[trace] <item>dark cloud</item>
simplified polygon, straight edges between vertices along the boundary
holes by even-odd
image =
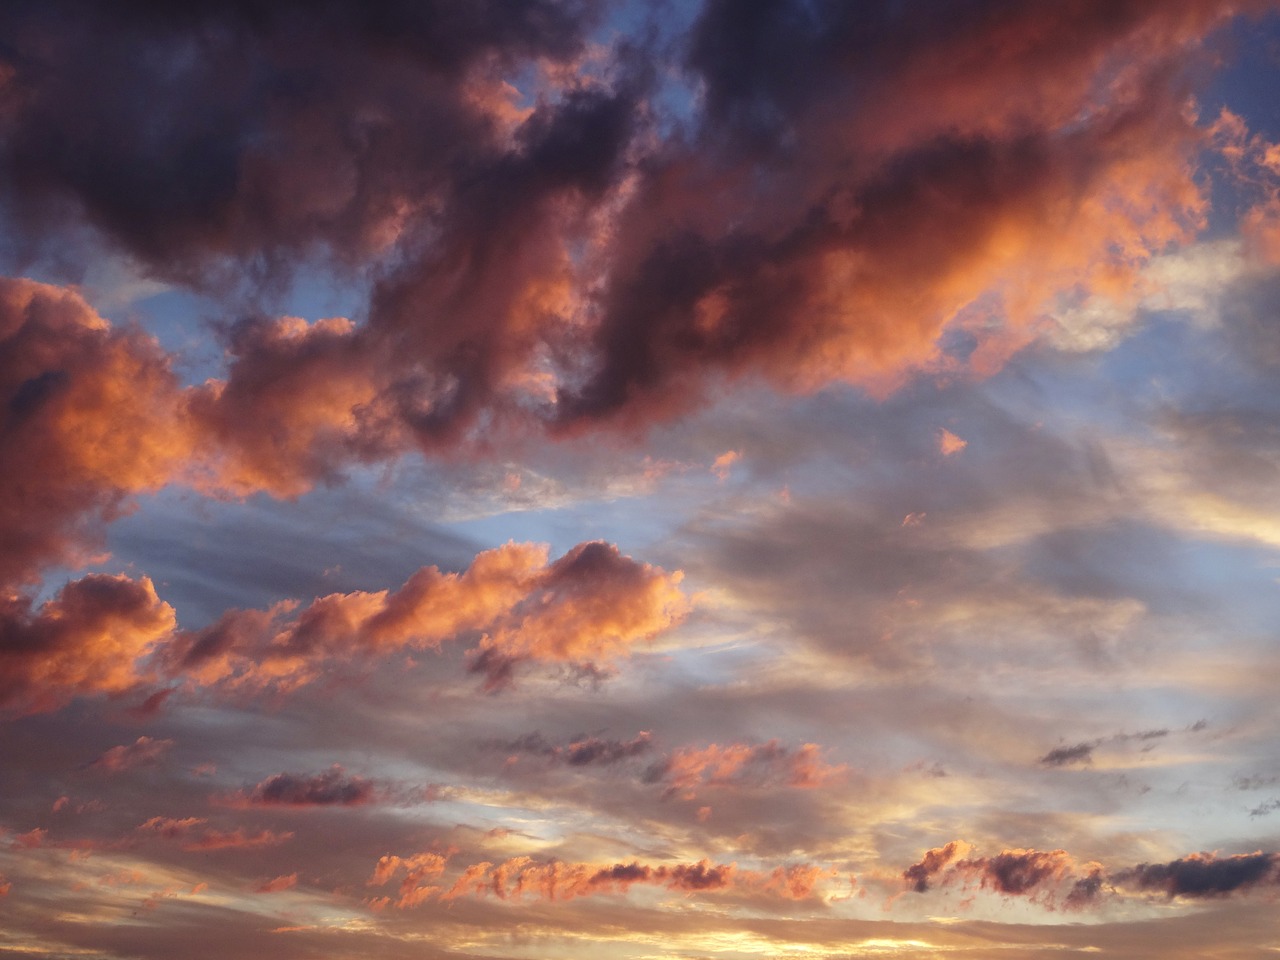
[[[1198,137],[1184,116],[1179,64],[1235,5],[1181,1],[1155,6],[1085,2],[1067,8],[926,4],[927,16],[877,2],[853,16],[838,3],[707,4],[687,40],[684,83],[704,93],[687,135],[662,140],[653,93],[665,52],[625,39],[581,70],[599,5],[585,2],[374,4],[358,13],[339,3],[260,9],[213,1],[180,15],[142,4],[110,11],[67,0],[5,8],[6,63],[1,164],[9,174],[8,210],[25,237],[60,236],[67,218],[90,224],[158,275],[224,293],[323,259],[366,271],[371,290],[363,325],[254,319],[227,326],[228,377],[192,394],[193,411],[231,489],[294,495],[351,463],[383,460],[416,446],[435,451],[522,435],[534,419],[570,432],[602,419],[639,423],[688,407],[720,376],[756,372],[792,389],[843,379],[886,391],[911,370],[963,362],[987,372],[1026,340],[1035,309],[1062,289],[1111,288],[1152,251],[1189,235],[1200,205],[1185,165]],[[992,295],[1008,316],[998,328],[961,315]],[[966,354],[943,360],[942,332],[957,321]],[[30,379],[20,407],[51,386]]]
[[[10,205],[29,235],[48,235],[49,220],[69,208],[161,274],[199,282],[226,257],[268,274],[320,247],[350,263],[379,252],[403,215],[426,217],[458,167],[464,170],[498,151],[499,134],[482,98],[468,95],[470,82],[489,80],[537,58],[563,63],[580,52],[593,3],[532,0],[510,3],[288,3],[264,7],[213,0],[176,12],[158,4],[130,3],[111,8],[71,0],[52,4],[8,4],[3,15],[7,66],[4,151]]]
[[[1272,853],[1257,852],[1220,858],[1214,854],[1195,854],[1163,864],[1141,864],[1118,875],[1118,879],[1140,890],[1162,892],[1171,898],[1180,897],[1199,899],[1219,897],[1258,886],[1280,884],[1280,856]]]
[[[925,893],[929,888],[931,879],[945,867],[969,850],[969,845],[962,841],[952,841],[942,847],[927,850],[921,860],[903,871],[902,877],[910,889],[918,893]]]
[[[1040,758],[1039,762],[1044,765],[1055,766],[1063,766],[1075,763],[1086,763],[1091,761],[1093,750],[1103,741],[1087,741],[1072,746],[1055,748]]]
[[[244,803],[254,806],[278,806],[300,807],[323,806],[354,806],[370,802],[374,798],[375,786],[371,780],[346,775],[340,766],[336,765],[323,773],[311,775],[281,773],[263,780],[245,794]]]
[[[1078,763],[1086,764],[1092,761],[1094,749],[1108,743],[1119,743],[1133,741],[1147,743],[1167,737],[1171,732],[1167,729],[1152,729],[1131,734],[1123,733],[1053,749],[1040,758],[1038,762],[1047,766],[1066,766]],[[1143,750],[1151,750],[1149,745]]]
[[[642,730],[636,737],[627,741],[584,735],[575,736],[562,744],[552,743],[539,732],[527,734],[515,740],[500,742],[494,745],[505,751],[531,754],[548,758],[556,763],[572,767],[612,765],[641,755],[650,751],[653,745],[651,735]]]
[[[1009,850],[988,858],[968,859],[957,862],[956,869],[963,873],[977,876],[983,888],[989,886],[997,892],[1011,896],[1031,894],[1048,881],[1056,881],[1069,872],[1072,866],[1072,861],[1065,851]]]

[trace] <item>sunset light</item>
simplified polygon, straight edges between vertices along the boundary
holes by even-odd
[[[927,960],[1094,956],[1128,960],[1254,960],[1280,949],[1280,0],[187,0],[18,0],[0,5],[0,952],[2,960]]]

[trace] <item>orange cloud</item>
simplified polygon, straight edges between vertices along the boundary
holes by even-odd
[[[429,648],[467,633],[483,632],[471,666],[494,688],[507,680],[514,665],[523,661],[572,663],[619,658],[634,645],[678,624],[690,607],[679,586],[683,574],[667,572],[622,555],[615,547],[602,543],[583,543],[552,564],[543,545],[509,543],[479,554],[466,572],[445,574],[435,567],[421,568],[396,592],[335,594],[317,599],[299,612],[294,603],[282,603],[266,611],[230,611],[208,629],[184,636],[163,655],[168,668],[203,684],[293,687],[312,681],[329,663],[404,648]]]
[[[807,743],[797,748],[788,748],[775,739],[762,744],[712,744],[702,748],[686,748],[675,751],[648,772],[647,778],[667,784],[666,795],[680,794],[686,799],[693,799],[701,787],[760,786],[778,784],[800,789],[812,789],[826,784],[846,772],[844,765],[829,765],[821,761],[821,747]]]
[[[939,452],[944,456],[949,456],[959,452],[967,447],[968,443],[964,440],[948,430],[941,428],[938,433],[938,444]]]
[[[730,450],[719,455],[714,461],[710,469],[713,474],[722,482],[728,479],[732,466],[741,459],[740,451]]]
[[[175,629],[174,609],[159,599],[149,578],[133,580],[126,577],[95,574],[69,583],[36,611],[31,611],[29,600],[16,596],[0,597],[0,627],[7,640],[0,648],[0,706],[27,712],[56,708],[76,695],[124,693],[148,677],[141,661]]]
[[[25,280],[0,278],[0,400],[6,413],[0,449],[0,534],[6,546],[0,557],[0,587],[33,580],[39,568],[52,561],[79,561],[97,536],[92,521],[112,520],[126,495],[160,488],[193,454],[182,397],[168,359],[153,339],[134,328],[113,329],[73,291]]]
[[[254,892],[261,893],[276,893],[291,889],[296,886],[298,879],[297,872],[291,874],[278,876],[261,882],[254,887]]]
[[[228,831],[210,827],[206,819],[193,817],[180,819],[153,817],[138,826],[135,832],[142,835],[152,835],[178,843],[182,850],[195,851],[230,849],[252,849],[279,845],[293,838],[293,832],[281,833],[265,829],[252,834],[241,827]]]
[[[111,773],[120,772],[138,767],[157,763],[174,744],[174,741],[167,739],[158,740],[141,735],[133,744],[115,746],[103,753],[91,766]]]
[[[604,894],[624,894],[635,884],[651,885],[686,893],[701,893],[725,891],[736,888],[792,900],[808,898],[826,871],[807,864],[776,868],[768,873],[739,870],[735,864],[712,864],[706,860],[690,863],[649,865],[635,862],[607,865],[549,860],[539,862],[529,857],[515,857],[496,865],[486,861],[467,866],[447,889],[433,882],[446,870],[447,858],[431,852],[404,859],[394,856],[383,856],[375,869],[369,885],[385,885],[403,870],[404,874],[394,905],[403,909],[431,899],[450,901],[465,895],[493,895],[505,900],[531,896],[546,900],[566,900]],[[392,903],[389,897],[371,901],[379,907]]]

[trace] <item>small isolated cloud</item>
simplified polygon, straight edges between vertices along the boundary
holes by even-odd
[[[296,887],[299,875],[295,872],[291,874],[278,876],[272,879],[262,881],[253,888],[255,893],[277,893]]]
[[[1079,763],[1089,763],[1092,759],[1093,750],[1102,742],[1095,740],[1057,748],[1051,750],[1039,759],[1039,763],[1049,766],[1064,766]]]
[[[741,452],[734,450],[729,450],[719,455],[714,461],[710,469],[720,482],[726,481],[730,474],[732,466],[741,459]]]
[[[1128,733],[1120,733],[1051,750],[1037,760],[1040,764],[1048,766],[1068,766],[1074,764],[1089,764],[1092,760],[1094,750],[1104,744],[1134,742],[1148,744],[1142,748],[1144,752],[1153,749],[1155,741],[1168,737],[1172,731],[1165,728]]]
[[[347,776],[341,766],[335,764],[330,770],[314,775],[283,773],[267,778],[236,799],[238,803],[248,806],[280,806],[303,807],[326,806],[353,806],[366,803],[374,798],[375,784],[364,778]]]
[[[116,773],[143,766],[156,764],[174,746],[174,741],[169,739],[158,740],[141,735],[133,744],[113,746],[91,764],[92,768],[111,773]]]
[[[512,741],[505,741],[495,745],[511,753],[524,753],[545,757],[554,762],[572,767],[593,766],[608,766],[643,755],[652,749],[652,737],[648,731],[642,731],[629,741],[582,735],[573,738],[564,744],[555,744],[548,741],[541,733],[535,732]]]
[[[967,447],[968,442],[945,428],[940,428],[937,435],[938,451],[944,456],[950,456],[959,452]]]

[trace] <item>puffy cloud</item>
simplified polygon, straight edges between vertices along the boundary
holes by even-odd
[[[388,1],[366,16],[333,4],[302,22],[292,7],[252,17],[237,5],[210,3],[188,16],[149,9],[114,18],[70,1],[5,11],[9,49],[1,161],[15,185],[7,206],[29,237],[53,233],[67,215],[91,224],[158,275],[212,288],[241,273],[264,285],[304,263],[375,264],[364,323],[251,320],[228,328],[229,374],[188,398],[224,489],[293,495],[351,462],[520,435],[533,418],[571,431],[606,418],[640,423],[688,406],[722,376],[756,372],[785,387],[806,389],[838,379],[887,391],[914,369],[968,367],[985,374],[1031,338],[1064,300],[1126,295],[1139,267],[1154,253],[1191,236],[1206,205],[1189,163],[1205,136],[1186,114],[1183,64],[1207,34],[1242,5],[1228,2],[1016,8],[993,2],[908,18],[879,3],[853,17],[838,4],[705,5],[684,47],[685,82],[704,91],[685,137],[663,140],[658,76],[627,43],[604,55],[607,69],[577,71],[590,28],[589,3],[436,4],[431,15]],[[42,74],[30,66],[51,59],[66,69]]]
[[[920,861],[905,869],[902,876],[912,890],[919,893],[927,892],[930,880],[945,867],[959,857],[966,855],[972,849],[965,841],[955,840],[942,847],[928,850]]]
[[[0,597],[0,706],[27,712],[52,709],[79,695],[125,693],[149,677],[141,661],[171,634],[176,622],[173,609],[158,598],[150,579],[93,574],[67,584],[52,598],[33,611],[29,600],[16,596]]]
[[[1009,849],[990,857],[973,857],[971,845],[958,840],[926,852],[921,860],[903,871],[902,876],[908,889],[917,893],[928,892],[936,878],[947,884],[957,879],[966,883],[976,882],[980,889],[988,889],[1005,896],[1024,896],[1052,910],[1060,902],[1065,909],[1083,909],[1096,901],[1106,881],[1106,875],[1101,865],[1093,862],[1080,864],[1064,850]]]
[[[545,546],[513,543],[481,553],[464,573],[443,573],[436,566],[419,569],[399,590],[328,595],[299,610],[293,602],[280,603],[268,611],[230,611],[207,629],[185,635],[163,655],[169,668],[202,683],[290,687],[310,682],[328,663],[404,648],[431,648],[468,634],[481,633],[470,669],[485,675],[489,688],[501,686],[516,663],[527,661],[575,663],[617,659],[636,645],[680,623],[690,604],[680,589],[681,572],[669,573],[621,554],[615,546],[594,542],[581,544],[553,563]]]
[[[616,256],[594,345],[601,358],[590,381],[561,392],[561,419],[670,414],[696,398],[710,374],[760,373],[784,386],[807,388],[838,379],[890,390],[912,369],[963,365],[985,374],[1031,338],[1062,296],[1127,297],[1134,271],[1153,254],[1193,235],[1206,206],[1192,175],[1192,157],[1204,135],[1187,118],[1177,65],[1235,5],[1182,2],[1158,8],[1085,3],[1066,8],[936,7],[929,17],[902,16],[888,3],[851,13],[839,4],[774,3],[743,11],[733,3],[707,3],[690,38],[688,66],[705,91],[698,135],[686,150],[673,146],[648,168],[621,220]],[[967,344],[954,353],[947,336]]]
[[[242,803],[252,806],[277,806],[305,807],[318,806],[353,806],[366,803],[373,799],[375,786],[372,781],[358,777],[347,776],[339,765],[335,765],[330,770],[314,775],[283,773],[272,776],[259,783],[240,799]]]
[[[77,0],[42,6],[20,4],[4,10],[3,31],[13,41],[6,54],[5,143],[0,159],[14,192],[5,199],[29,235],[44,236],[73,212],[165,277],[215,282],[229,257],[271,275],[320,246],[347,264],[380,253],[412,224],[431,218],[448,195],[455,170],[474,170],[503,150],[515,107],[502,93],[501,77],[525,64],[571,62],[581,49],[590,3],[525,0],[515,3],[442,3],[429,8],[388,0],[354,8],[332,3],[319,10],[288,2],[265,13],[214,0],[178,14],[139,2],[111,12]],[[35,63],[53,61],[61,69],[42,72]]]
[[[597,540],[580,544],[540,572],[531,596],[482,637],[472,669],[485,675],[487,687],[496,688],[507,682],[510,665],[526,660],[566,663],[588,663],[618,659],[638,643],[654,637],[678,624],[690,610],[690,603],[680,589],[683,572],[669,573],[621,554],[616,547]]]
[[[174,741],[170,739],[155,739],[141,735],[133,744],[115,746],[109,749],[90,765],[93,767],[111,773],[119,772],[142,766],[156,764],[173,747]]]
[[[976,877],[983,888],[990,888],[1001,894],[1013,896],[1034,894],[1043,885],[1061,880],[1072,872],[1075,861],[1063,850],[1044,851],[1016,849],[1004,851],[992,857],[959,860],[953,868],[962,875]]]
[[[40,568],[52,562],[83,559],[96,538],[94,523],[114,518],[129,494],[156,489],[165,484],[193,453],[182,397],[166,356],[152,339],[134,328],[112,328],[74,291],[23,280],[0,278],[0,475],[0,531],[6,546],[0,558],[0,589],[34,579]]]

